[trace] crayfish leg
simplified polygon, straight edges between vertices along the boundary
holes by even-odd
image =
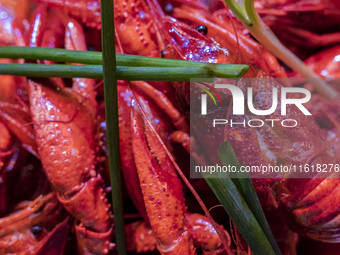
[[[157,43],[156,32],[154,25],[154,21],[146,5],[143,0],[139,1],[129,0],[122,1],[114,0],[115,6],[115,25],[118,38],[123,49],[124,53],[138,55],[146,56],[155,57],[159,56],[159,51]]]
[[[177,143],[181,143],[188,153],[190,153],[190,138],[189,134],[182,131],[176,131],[172,133],[170,137],[172,141]]]
[[[185,118],[176,108],[171,101],[167,98],[165,94],[148,83],[144,81],[133,81],[130,85],[139,89],[148,96],[153,99],[157,106],[169,116],[173,123],[176,128],[184,132],[189,133],[189,126]]]
[[[39,157],[38,154],[37,146],[34,133],[32,126],[27,124],[30,122],[29,112],[26,108],[22,106],[17,104],[13,104],[5,102],[0,102],[0,120],[8,129],[10,131],[23,143],[23,147],[28,151],[37,157]]]
[[[30,23],[31,24],[30,28],[28,32],[28,36],[26,39],[26,45],[30,47],[37,47],[41,45],[43,36],[43,33],[46,27],[47,23],[47,9],[46,5],[40,4],[36,9],[32,16]]]
[[[67,21],[65,37],[65,48],[69,50],[76,50],[87,51],[86,41],[83,29],[80,23],[76,20],[72,18],[68,18]],[[73,91],[74,91],[85,98],[89,100],[96,109],[98,106],[96,99],[96,93],[94,89],[95,84],[95,80],[91,79],[83,78],[72,78],[73,83],[72,86]]]

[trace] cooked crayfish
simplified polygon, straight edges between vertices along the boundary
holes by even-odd
[[[107,254],[111,246],[110,242],[112,229],[109,206],[105,197],[106,193],[103,186],[103,181],[100,174],[95,170],[98,160],[96,156],[97,130],[96,124],[97,104],[93,80],[74,78],[72,89],[64,88],[47,80],[29,80],[28,85],[30,104],[38,150],[45,171],[57,194],[58,199],[70,214],[74,216],[80,224],[76,226],[78,249],[81,254]],[[86,50],[86,44],[81,25],[74,19],[68,18],[65,23],[65,46],[69,49]],[[27,42],[31,45],[33,41],[39,45],[44,37],[45,29],[40,21],[46,14],[46,6],[40,5],[33,16],[34,24],[40,24]]]
[[[338,104],[327,103],[317,95],[313,95],[313,104],[309,108],[319,125],[325,118],[327,126],[321,130],[312,118],[301,115],[296,108],[289,109],[287,117],[297,119],[299,124],[295,129],[272,128],[266,124],[261,130],[238,126],[225,130],[219,138],[209,129],[204,131],[194,128],[190,138],[187,120],[190,86],[186,83],[173,83],[137,81],[133,82],[118,81],[118,93],[122,170],[129,194],[144,221],[136,222],[126,228],[132,244],[128,249],[140,252],[152,251],[157,247],[162,254],[195,254],[195,247],[201,247],[206,254],[216,254],[226,249],[228,253],[232,253],[230,237],[224,229],[200,214],[188,214],[182,184],[173,165],[174,143],[180,143],[189,152],[192,143],[191,157],[200,162],[220,162],[217,151],[222,141],[229,140],[241,164],[249,165],[270,164],[294,164],[339,163],[338,124]],[[57,78],[28,80],[29,98],[25,97],[26,79],[8,76],[0,82],[9,86],[1,86],[0,123],[0,168],[5,169],[18,143],[40,158],[45,172],[56,194],[38,198],[27,207],[13,208],[1,200],[0,207],[2,214],[15,213],[0,220],[2,238],[15,238],[16,234],[29,241],[29,245],[6,243],[0,249],[0,253],[19,253],[28,246],[36,254],[43,254],[48,249],[56,249],[55,254],[63,254],[66,243],[66,238],[72,219],[67,214],[74,216],[78,250],[82,254],[107,254],[111,248],[112,219],[101,175],[98,171],[100,158],[98,151],[100,136],[97,126],[98,105],[94,80],[74,78],[72,88],[68,88],[69,81]],[[249,87],[253,87],[255,108],[266,109],[271,103],[273,86],[280,90],[281,85],[270,77],[283,78],[287,77],[285,70],[270,52],[248,36],[246,31],[220,1],[184,1],[128,0],[115,2],[115,12],[117,51],[122,53],[156,57],[185,59],[191,61],[223,63],[244,63],[252,65],[246,78],[258,78],[257,82],[243,79],[236,84],[244,91]],[[289,176],[252,180],[263,207],[272,212],[281,214],[290,228],[294,231],[312,238],[328,242],[339,242],[339,222],[338,179],[323,175],[315,175],[308,179],[294,179]],[[26,40],[22,36],[25,30],[20,23],[15,22],[10,25],[18,33],[8,33],[3,25],[6,19],[0,19],[0,45],[27,45],[33,47],[63,47],[74,50],[87,50],[86,34],[80,21],[90,30],[101,28],[99,1],[31,0],[39,3],[32,17]],[[326,16],[332,7],[331,2],[313,3],[306,7],[303,1],[278,1],[270,4],[266,1],[256,1],[256,7],[268,25],[289,43],[294,42],[292,47],[299,48],[300,38],[309,39],[308,47],[313,49],[337,43],[336,34],[321,36],[315,41],[317,29],[295,21],[294,11],[309,10],[302,15],[309,20],[316,16]],[[321,77],[338,76],[338,46],[305,60]],[[233,116],[226,107],[217,111],[222,116],[241,120],[240,116]],[[338,25],[337,8],[334,8],[328,32],[333,32],[333,21]],[[203,144],[208,137],[212,142],[202,151],[196,151],[195,144]],[[219,90],[222,100],[231,103],[229,92]],[[38,224],[43,234],[32,239],[31,233]],[[282,120],[282,116],[276,111],[269,118]],[[52,238],[61,239],[57,248],[51,244]],[[18,87],[22,93],[17,99],[16,91]],[[6,1],[2,1],[0,7],[3,12]],[[58,212],[52,215],[50,210],[58,208]],[[276,29],[283,21],[286,26]],[[49,61],[40,61],[45,64],[54,64]],[[27,213],[33,206],[36,211]],[[51,228],[51,221],[58,224]],[[18,21],[26,15],[18,15]],[[248,112],[245,118],[253,118]],[[34,133],[30,124],[32,117]],[[24,106],[29,101],[30,108]],[[199,116],[190,116],[193,120]]]
[[[267,126],[258,131],[243,126],[228,128],[227,136],[241,164],[248,165],[291,163],[295,165],[305,164],[314,165],[318,163],[339,163],[339,157],[335,151],[324,138],[319,127],[313,122],[312,118],[303,116],[293,108],[288,113],[286,117],[298,120],[298,126],[293,129],[283,130],[281,126],[274,129]],[[337,190],[328,195],[326,190],[336,186],[338,179],[323,179],[330,175],[315,175],[310,179],[298,179],[290,178],[284,179],[276,178],[253,180],[255,187],[260,193],[260,198],[263,204],[280,210],[293,230],[313,238],[329,242],[338,240],[337,231],[338,227],[337,218],[339,205],[337,203],[325,210],[325,205],[332,199],[337,199]],[[205,61],[201,54],[194,58],[188,56],[195,56],[193,29],[185,33],[179,29],[179,22],[164,19],[163,24],[165,33],[173,35],[168,41],[182,58],[199,61]],[[250,85],[255,93],[254,104],[256,109],[267,109],[270,105],[272,96],[270,88],[280,86],[272,80],[263,71],[253,71],[246,76],[261,78],[258,82],[239,81],[238,86],[243,90]],[[225,140],[224,132],[221,132],[222,137],[216,137],[216,133],[210,129],[194,129],[196,139],[202,143],[206,140],[215,141],[205,147],[208,157],[214,164],[219,162],[217,150],[221,142]],[[190,16],[180,15],[181,11],[174,11],[170,14],[192,22],[195,28],[199,22],[206,22],[202,19],[195,19]],[[185,103],[190,101],[188,89],[181,89]],[[283,119],[279,112],[275,112],[274,114],[266,117],[270,119]],[[190,42],[185,44],[192,46],[184,49],[177,46],[183,45],[185,39]],[[227,92],[218,90],[222,98],[230,96]],[[235,118],[239,123],[243,119],[230,113],[229,118]],[[228,116],[228,109],[223,109],[219,116]],[[214,51],[209,51],[211,57]],[[204,137],[200,132],[204,130]],[[190,116],[196,120],[195,116]]]
[[[64,251],[69,228],[68,221],[70,220],[52,193],[45,196],[40,196],[30,203],[17,204],[16,211],[11,215],[0,220],[0,254],[62,254]],[[55,242],[55,238],[61,241],[62,242]]]

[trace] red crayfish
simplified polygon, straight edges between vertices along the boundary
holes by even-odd
[[[0,198],[0,254],[20,254],[28,250],[32,254],[64,254],[77,252],[81,254],[107,254],[114,248],[114,218],[111,214],[105,181],[106,175],[102,148],[104,134],[100,127],[103,101],[101,87],[97,88],[95,80],[78,78],[70,80],[57,78],[41,79],[6,76],[0,82],[0,181],[0,191],[6,199]],[[199,163],[220,163],[217,150],[223,141],[230,141],[240,163],[246,165],[277,164],[339,164],[339,138],[338,103],[330,103],[314,92],[308,108],[314,117],[301,116],[297,108],[291,108],[286,116],[298,120],[298,126],[293,129],[266,126],[259,130],[239,126],[226,129],[218,138],[211,129],[203,131],[189,128],[190,84],[179,82],[118,81],[119,129],[122,169],[126,188],[142,220],[128,224],[126,228],[129,251],[148,252],[157,249],[162,254],[194,254],[201,249],[204,254],[238,254],[245,249],[234,237],[233,244],[227,231],[213,220],[201,214],[201,210],[191,205],[173,160],[185,167],[190,156]],[[244,93],[249,86],[253,88],[256,109],[267,109],[271,105],[273,87],[280,91],[281,85],[272,78],[299,77],[296,73],[286,71],[271,53],[252,38],[221,1],[187,1],[128,0],[115,2],[116,51],[120,53],[215,63],[243,63],[251,66],[244,78],[257,78],[258,81],[242,79],[236,84]],[[100,51],[100,42],[92,37],[101,29],[99,1],[31,0],[17,3],[0,2],[0,45],[60,48],[86,51],[89,47]],[[253,179],[254,186],[275,232],[275,225],[271,218],[283,220],[292,231],[310,238],[327,242],[339,242],[339,179],[323,175],[315,175],[301,180],[289,177]],[[256,1],[255,6],[267,24],[294,50],[300,49],[301,38],[308,41],[313,49],[338,43],[335,35],[321,36],[317,44],[313,39],[321,28],[311,27],[296,21],[294,15],[299,12],[303,18],[310,20],[317,16],[329,16],[327,33],[336,33],[332,21],[338,21],[336,9],[330,12],[333,6],[330,2],[307,4],[303,1],[281,1],[273,3],[266,1]],[[300,54],[308,57],[305,62],[322,77],[337,77],[339,57],[337,46],[315,55],[309,51]],[[12,188],[8,183],[25,183],[24,177],[16,178],[32,168],[31,161],[35,163],[36,187],[31,187],[25,196],[14,196],[10,202]],[[217,90],[230,106],[219,110],[218,114],[240,120],[231,113],[231,95],[223,90]],[[283,252],[294,254],[295,238],[280,243]],[[273,119],[283,120],[278,110],[268,116]],[[290,230],[284,226],[285,232],[277,235],[278,240],[289,235]],[[196,145],[202,145],[208,137],[212,142],[202,150]],[[191,181],[194,188],[207,186],[200,181]],[[68,240],[76,240],[77,248]],[[50,60],[40,64],[54,64]],[[209,196],[214,196],[211,190],[207,189]],[[190,118],[199,120],[199,115]],[[254,117],[247,113],[246,118]],[[17,7],[22,3],[25,8]]]

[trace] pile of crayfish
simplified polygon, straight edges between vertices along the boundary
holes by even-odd
[[[118,81],[119,131],[122,174],[124,178],[127,249],[132,253],[191,254],[251,254],[250,250],[223,210],[218,207],[211,210],[215,220],[208,218],[179,176],[173,160],[181,167],[184,175],[189,176],[188,163],[190,157],[202,165],[219,163],[217,149],[223,140],[230,142],[240,163],[246,165],[275,164],[339,164],[340,142],[340,102],[331,102],[317,93],[310,83],[299,84],[312,91],[312,98],[307,107],[313,116],[301,115],[297,108],[292,107],[287,113],[288,117],[298,120],[299,125],[293,129],[265,127],[259,130],[238,126],[226,130],[223,137],[217,137],[212,130],[189,129],[190,84],[181,82]],[[0,79],[0,254],[115,254],[114,216],[111,212],[110,184],[108,176],[104,102],[102,81],[84,78],[35,78],[4,75]],[[254,103],[257,109],[266,109],[271,106],[272,88],[284,86],[272,78],[302,77],[297,73],[286,68],[264,47],[255,40],[221,0],[114,0],[116,52],[143,56],[229,64],[246,64],[251,67],[244,78],[267,78],[271,82],[250,84],[242,79],[236,84],[244,91],[251,85],[254,95]],[[340,179],[316,174],[303,179],[285,178],[253,179],[253,183],[274,234],[283,254],[336,254],[340,241]],[[0,0],[0,46],[26,46],[101,51],[100,31],[101,27],[100,0]],[[280,0],[276,1],[256,0],[255,7],[263,20],[286,46],[300,57],[319,77],[336,78],[340,76],[340,5],[334,1]],[[190,181],[208,208],[220,204],[203,179],[195,179]],[[24,63],[24,60],[0,59],[0,63]],[[208,138],[213,142],[202,150],[198,145]],[[230,93],[219,91],[221,98],[230,101]],[[275,111],[269,118],[282,119]],[[53,61],[38,61],[45,66]],[[228,113],[229,119],[239,117]]]

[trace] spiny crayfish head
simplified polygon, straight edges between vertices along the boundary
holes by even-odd
[[[9,216],[0,219],[0,232],[1,254],[7,254],[11,253],[17,254],[27,251],[27,246],[33,254],[45,254],[53,252],[57,254],[62,254],[64,250],[69,228],[68,224],[69,216],[66,216],[65,212],[52,193],[45,196],[40,196],[25,207],[13,213]],[[54,245],[56,237],[59,240],[58,245]]]

